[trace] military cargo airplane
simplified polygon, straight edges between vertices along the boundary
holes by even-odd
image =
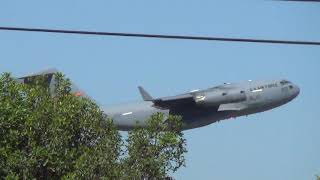
[[[165,117],[172,115],[179,115],[182,117],[183,127],[184,130],[202,127],[218,121],[244,116],[269,110],[285,104],[297,97],[300,92],[299,87],[291,82],[286,80],[254,81],[249,80],[241,83],[225,83],[221,85],[202,90],[194,90],[180,95],[157,98],[153,98],[146,90],[141,87],[138,88],[142,97],[143,101],[138,102],[101,107],[101,110],[109,117],[113,119],[114,123],[119,130],[128,131],[132,129],[138,125],[144,127],[148,118],[153,114],[158,112],[163,113]],[[49,87],[54,85],[54,74],[59,71],[55,69],[51,69],[19,78],[18,82],[27,83],[27,78],[40,75],[47,75]],[[88,97],[85,93],[81,91],[73,84],[72,91],[76,96]]]

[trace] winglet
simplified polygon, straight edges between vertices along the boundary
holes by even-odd
[[[145,90],[144,89],[143,87],[139,86],[138,88],[141,95],[144,101],[152,101],[153,99],[151,95]]]

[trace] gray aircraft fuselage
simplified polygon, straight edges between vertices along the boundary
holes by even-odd
[[[205,126],[218,121],[247,115],[261,112],[272,109],[287,103],[297,97],[300,92],[300,90],[298,86],[286,80],[276,80],[272,81],[250,81],[239,83],[225,84],[203,90],[198,90],[175,96],[153,99],[145,90],[141,88],[141,93],[145,101],[115,105],[104,107],[102,109],[107,116],[113,119],[116,126],[121,130],[127,131],[138,125],[143,127],[150,116],[155,113],[160,112],[166,116],[171,115],[178,115],[182,116],[183,126],[184,130]]]

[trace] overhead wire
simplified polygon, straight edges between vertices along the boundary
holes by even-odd
[[[320,42],[314,41],[308,41],[286,40],[264,39],[241,38],[230,38],[222,37],[202,36],[198,36],[176,35],[155,34],[135,33],[113,32],[90,31],[76,30],[53,29],[32,28],[18,27],[0,27],[0,30],[5,31],[13,31],[36,32],[48,33],[71,34],[88,35],[111,36],[129,37],[146,38],[169,39],[191,40],[214,41],[236,42],[259,43],[281,44],[304,45],[314,45],[319,46]]]

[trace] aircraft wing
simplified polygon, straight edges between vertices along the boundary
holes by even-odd
[[[196,105],[195,101],[192,95],[190,94],[182,94],[184,95],[172,96],[168,97],[160,98],[153,100],[154,105],[162,108],[167,108],[169,109],[181,107],[192,106]]]
[[[197,106],[201,107],[200,106],[202,105],[199,105],[199,101],[203,101],[206,97],[200,95],[198,96],[193,93],[188,93],[175,96],[172,96],[160,98],[154,98],[146,91],[141,87],[139,87],[139,90],[143,99],[146,101],[150,101],[154,103],[154,106],[158,107],[158,108],[175,110],[193,108]],[[219,101],[214,105],[215,104],[211,105],[217,107],[217,111],[239,111],[244,109],[247,107],[243,103],[223,101],[223,99],[220,99],[221,103],[219,103]],[[218,90],[225,89],[227,90],[232,88],[233,87],[223,86],[218,87],[220,86],[214,88],[214,90]],[[211,103],[212,101],[214,102],[215,101],[211,99]],[[217,96],[218,99],[221,98]]]
[[[151,101],[155,104],[154,105],[160,108],[169,109],[181,107],[188,106],[196,105],[194,98],[192,94],[184,94],[175,96],[171,96],[167,97],[153,99],[148,92],[143,89],[143,88],[139,86],[139,90],[142,97],[145,101]]]

